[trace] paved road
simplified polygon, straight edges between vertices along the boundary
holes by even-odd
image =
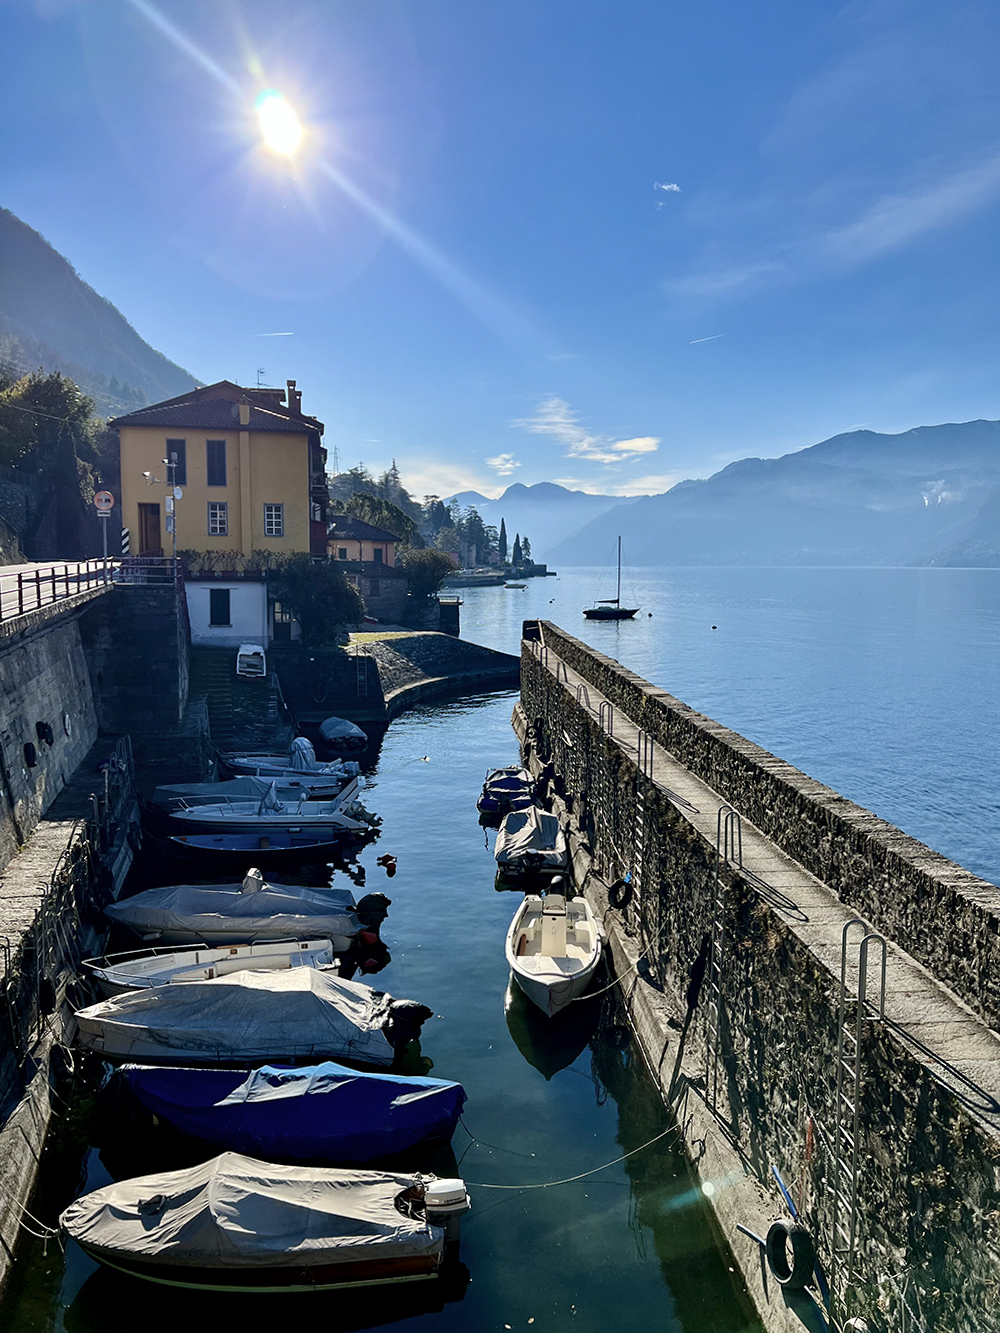
[[[72,562],[54,561],[0,566],[0,620],[7,620],[62,600],[98,586],[111,577],[113,566],[109,560],[106,575],[103,560]]]

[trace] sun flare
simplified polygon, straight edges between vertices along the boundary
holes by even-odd
[[[285,155],[292,155],[300,145],[303,135],[303,128],[293,109],[283,96],[274,89],[263,91],[257,98],[255,104],[263,140],[272,151]]]

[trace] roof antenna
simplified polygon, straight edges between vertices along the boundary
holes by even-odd
[[[257,373],[257,386],[258,388],[262,387],[261,381],[262,377],[266,372],[266,368],[258,368]]]

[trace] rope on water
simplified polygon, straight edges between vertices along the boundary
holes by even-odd
[[[677,1125],[672,1125],[639,1147],[593,1169],[568,1178],[547,1182],[516,1185],[475,1182],[466,1182],[474,1188],[505,1190],[522,1190],[545,1189],[577,1182],[619,1163],[643,1151],[669,1135],[677,1135],[679,1131]]]

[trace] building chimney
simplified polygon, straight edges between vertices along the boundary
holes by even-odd
[[[287,402],[288,408],[291,412],[301,415],[301,405],[302,393],[296,389],[296,380],[287,380]]]

